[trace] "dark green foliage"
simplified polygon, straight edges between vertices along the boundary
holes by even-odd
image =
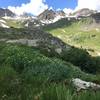
[[[79,77],[85,79],[89,79],[95,76],[91,75],[87,75],[78,68],[74,66],[69,63],[63,61],[56,58],[50,58],[45,56],[39,52],[39,51],[29,47],[21,45],[9,44],[0,44],[1,51],[0,52],[0,62],[1,60],[0,67],[0,99],[7,100],[74,100],[74,99],[71,98],[76,98],[75,100],[79,97],[73,97],[72,92],[73,88],[72,91],[69,87],[71,86],[70,81],[71,78],[75,77]],[[64,83],[64,79],[65,81],[67,78],[67,86],[58,83]],[[86,99],[84,100],[87,100],[87,96]],[[84,96],[86,95],[85,93]]]
[[[54,47],[48,48],[49,47],[43,46],[45,47],[41,46],[37,48],[37,50],[38,48],[40,52],[46,56],[50,57],[54,57],[59,58],[67,62],[69,62],[76,66],[77,66],[83,71],[88,73],[97,74],[95,73],[100,72],[98,69],[100,68],[100,63],[99,65],[100,61],[99,57],[93,57],[86,51],[88,50],[76,48],[74,47],[70,47],[70,49],[69,50],[65,48],[63,50],[61,54],[57,54],[59,53],[55,52],[55,48]],[[48,50],[49,49],[49,52]]]
[[[100,73],[100,57],[94,57],[93,59],[95,63],[96,71],[97,75],[98,74]]]
[[[13,68],[6,66],[8,67],[2,66],[4,67],[0,67],[0,99],[7,100],[17,100],[18,98],[17,97],[20,93],[20,82],[19,78],[17,74],[14,70]],[[9,97],[11,99],[6,99]]]
[[[44,30],[48,30],[49,31],[53,29],[60,28],[67,26],[70,26],[72,23],[73,21],[74,23],[75,19],[73,19],[70,21],[66,18],[64,18],[54,23],[47,25],[43,26],[42,29]]]
[[[84,50],[76,48],[73,48],[68,51],[66,50],[67,51],[63,51],[62,55],[62,59],[66,61],[70,62],[75,65],[78,66],[84,71],[91,73],[96,73],[97,69],[96,70],[96,66],[99,66],[95,63],[97,62],[93,59],[95,58],[93,58],[89,55],[90,54],[85,51],[87,50]],[[99,60],[98,62],[100,62]]]
[[[55,59],[57,58],[51,58],[53,59],[43,56],[45,55],[40,54],[39,51],[34,50],[34,49],[23,46],[22,47],[17,45],[13,45],[7,44],[3,49],[0,54],[2,54],[1,60],[2,60],[4,61],[0,63],[3,65],[10,66],[15,69],[15,71],[21,74],[23,74],[24,77],[30,80],[32,79],[30,78],[34,78],[33,77],[38,75],[42,77],[43,76],[47,77],[48,80],[53,81],[55,80],[58,81],[64,80],[65,78],[69,78],[73,76],[73,74],[72,74],[74,66],[72,68],[72,65],[68,63],[66,63],[61,60]],[[77,71],[79,70],[77,69],[76,69]],[[80,73],[82,72],[80,71],[79,71]]]
[[[41,48],[37,48],[41,51],[40,52],[49,57],[54,57],[59,58],[67,62],[69,62],[76,66],[78,66],[81,70],[86,72],[89,73],[95,74],[100,72],[98,69],[100,68],[100,63],[99,65],[100,61],[99,57],[92,57],[87,51],[83,49],[79,49],[74,47],[71,47],[68,51],[67,49],[63,49],[62,53],[60,54],[56,53],[54,49],[53,50],[53,46],[51,49],[49,48],[50,51],[48,53],[48,48],[44,47],[39,47]]]

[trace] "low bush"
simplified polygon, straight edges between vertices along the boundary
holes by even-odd
[[[84,74],[74,66],[69,63],[63,61],[56,58],[49,58],[41,54],[40,53],[40,52],[33,49],[29,47],[16,45],[11,45],[9,44],[5,46],[3,50],[2,50],[0,54],[2,54],[3,60],[2,65],[10,66],[15,69],[14,70],[20,74],[23,74],[23,77],[27,79],[29,79],[34,78],[33,77],[38,75],[40,76],[47,77],[48,80],[53,81],[59,81],[63,80],[67,78],[70,78],[76,74],[77,77],[78,75],[77,73],[73,73],[77,71],[78,72],[81,74]],[[75,70],[72,69],[76,68],[75,69]]]
[[[93,57],[90,56],[88,52],[86,52],[86,50],[75,48],[70,49],[68,52],[67,50],[63,51],[61,57],[62,55],[62,59],[73,64],[77,66],[80,66],[78,67],[82,69],[80,70],[90,73],[96,73],[97,69],[96,70],[96,66],[98,66],[96,63],[96,62]],[[100,62],[99,60],[98,62]]]

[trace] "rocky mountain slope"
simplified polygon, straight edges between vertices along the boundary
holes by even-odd
[[[37,16],[40,20],[53,20],[55,17],[60,16],[65,17],[65,13],[62,11],[55,11],[47,9],[47,10],[44,11],[44,12]]]
[[[89,19],[89,21],[87,21],[87,23],[89,22],[91,18],[91,22],[89,23],[93,23],[94,25],[95,21],[97,24],[99,20],[99,12],[97,12],[92,10],[86,9],[88,8],[81,9],[68,16],[66,16],[66,14],[62,11],[56,11],[50,10],[48,9],[43,12],[39,15],[35,17],[25,13],[23,15],[19,16],[17,16],[9,10],[7,9],[2,9],[1,7],[1,16],[0,20],[3,20],[4,23],[5,20],[6,24],[2,23],[1,21],[0,24],[1,22],[0,26],[2,27],[6,26],[4,27],[13,27],[17,28],[20,27],[18,28],[26,27],[30,28],[35,27],[35,28],[37,27],[41,28],[39,27],[49,24],[54,23],[60,20],[61,19],[65,18],[71,21],[83,20],[84,18],[88,20]],[[4,12],[8,11],[7,12],[7,13]],[[6,18],[5,16],[6,14]]]
[[[0,17],[8,16],[9,17],[14,17],[15,15],[13,12],[8,9],[6,9],[0,8]]]
[[[78,17],[82,16],[87,17],[85,16],[90,16],[92,14],[97,13],[97,11],[91,10],[87,8],[82,8],[84,9],[81,9],[71,14]]]
[[[94,13],[96,14],[92,14],[91,16],[94,20],[95,23],[100,23],[100,13]]]
[[[37,17],[41,20],[50,20],[54,19],[56,14],[53,10],[47,10],[49,9],[46,10]]]
[[[47,50],[48,52],[52,52],[50,51],[52,50],[59,54],[63,52],[62,51],[65,49],[68,50],[72,47],[68,45],[63,42],[59,39],[55,37],[54,38],[51,34],[41,31],[43,30],[35,29],[29,29],[31,30],[25,29],[18,29],[12,28],[6,29],[0,28],[0,39],[1,37],[0,41],[6,42],[9,43],[19,43],[24,44],[30,46],[43,48]]]

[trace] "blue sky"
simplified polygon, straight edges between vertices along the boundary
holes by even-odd
[[[23,3],[28,3],[30,1],[28,0],[0,0],[0,7],[4,7],[13,6],[19,6]]]
[[[62,9],[66,8],[70,8],[74,9],[75,8],[77,4],[77,0],[46,0],[46,5],[47,3],[50,8],[51,6],[55,9],[61,8]],[[27,3],[31,1],[29,0],[0,0],[0,7],[5,7],[5,8],[9,6],[21,6],[22,3]]]
[[[77,0],[46,0],[46,2],[48,5],[53,7],[54,9],[61,8],[61,9],[68,8],[74,9],[77,5]]]
[[[60,9],[67,13],[71,13],[70,12],[78,10],[84,8],[88,8],[93,10],[97,10],[100,11],[100,0],[0,0],[0,7],[7,8],[11,10],[13,12],[19,15],[25,13],[23,12],[34,14],[32,15],[37,15],[41,13],[46,9],[53,8],[55,10]]]
[[[4,7],[13,6],[21,6],[22,3],[27,3],[31,0],[0,0],[0,7]]]

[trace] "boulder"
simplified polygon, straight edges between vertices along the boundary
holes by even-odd
[[[91,82],[84,81],[78,78],[74,78],[76,79],[72,79],[72,82],[74,86],[77,90],[77,91],[84,90],[92,90],[97,91],[95,90],[100,90],[100,85],[95,83]]]

